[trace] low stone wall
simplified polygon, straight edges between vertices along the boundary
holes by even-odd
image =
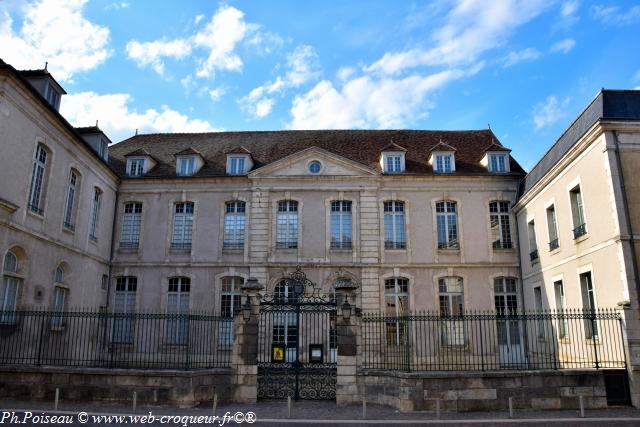
[[[233,396],[233,371],[229,369],[220,369],[185,371],[140,370],[87,368],[39,367],[19,367],[0,367],[0,398],[8,398],[24,400],[46,400],[53,401],[56,387],[60,389],[60,399],[71,401],[108,401],[124,403],[132,403],[133,391],[137,392],[137,400],[138,404],[167,405],[182,407],[191,407],[205,401],[213,400],[214,393],[218,393],[218,399],[222,401],[231,400]]]
[[[357,376],[358,391],[361,397],[364,392],[368,402],[392,406],[404,412],[420,410],[436,410],[436,400],[440,398],[440,407],[442,411],[464,412],[469,411],[508,410],[508,397],[513,397],[513,409],[579,409],[579,396],[583,396],[585,408],[605,408],[607,404],[604,377],[601,371],[587,370],[500,372],[439,372],[407,373],[372,370],[359,370]]]

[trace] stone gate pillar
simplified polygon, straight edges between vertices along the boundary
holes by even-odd
[[[257,401],[257,365],[258,343],[259,309],[262,286],[255,278],[249,278],[241,287],[243,295],[241,309],[234,317],[234,342],[232,354],[232,367],[234,371],[234,401],[242,403],[252,403]]]
[[[338,351],[337,364],[336,401],[338,405],[345,405],[360,401],[357,382],[358,355],[360,334],[360,317],[356,315],[355,296],[356,286],[350,282],[337,284],[335,288],[337,299],[337,323],[336,321]],[[349,311],[346,307],[350,307]]]

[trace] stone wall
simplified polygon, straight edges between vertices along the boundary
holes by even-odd
[[[60,388],[60,399],[79,402],[102,401],[109,401],[121,403],[132,403],[133,391],[137,392],[137,404],[168,405],[180,407],[192,407],[202,402],[213,400],[214,392],[220,401],[232,400],[233,394],[232,378],[234,372],[230,369],[218,369],[191,371],[164,371],[142,370],[49,367],[31,368],[21,366],[0,368],[0,398],[7,398],[25,400],[41,400],[54,401],[55,388]]]
[[[583,396],[585,408],[605,408],[607,404],[604,377],[601,371],[589,370],[512,372],[403,373],[386,371],[360,370],[357,378],[360,397],[364,392],[368,402],[392,406],[402,411],[435,410],[439,398],[441,411],[464,412],[469,411],[508,410],[508,398],[512,396],[514,409],[579,409],[579,396]]]

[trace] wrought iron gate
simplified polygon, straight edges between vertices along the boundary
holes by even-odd
[[[277,284],[272,294],[265,295],[260,304],[260,314],[258,348],[258,399],[283,399],[290,395],[293,399],[328,400],[335,400],[337,359],[336,306],[335,298],[321,293],[299,268],[288,277]]]

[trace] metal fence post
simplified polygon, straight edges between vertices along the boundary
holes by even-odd
[[[597,338],[596,331],[596,327],[595,320],[596,312],[593,308],[590,312],[591,332],[592,340],[594,351],[595,365],[595,369],[599,369],[600,365],[598,357],[597,345],[596,338]]]
[[[45,332],[46,322],[45,312],[42,312],[42,315],[38,346],[38,353],[36,365],[39,366],[41,365],[42,352],[44,344],[44,342],[43,344]]]

